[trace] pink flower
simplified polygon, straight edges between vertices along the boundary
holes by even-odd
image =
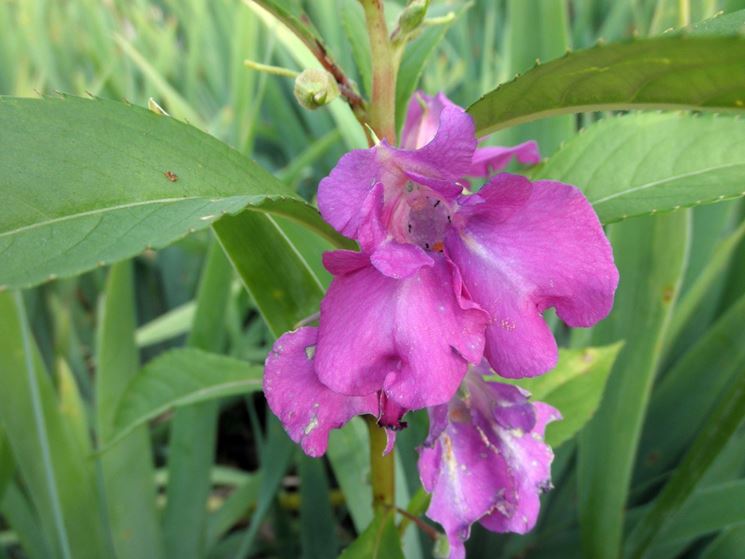
[[[477,148],[473,122],[468,114],[441,95],[410,103],[401,149],[384,142],[370,149],[348,152],[319,186],[319,206],[325,219],[342,233],[356,239],[376,270],[389,278],[404,280],[441,260],[455,265],[462,279],[461,298],[490,314],[484,333],[486,358],[496,371],[507,378],[540,375],[556,365],[557,345],[541,314],[551,306],[570,327],[587,327],[604,318],[611,308],[618,279],[611,248],[590,204],[576,187],[552,181],[532,182],[519,175],[497,174],[476,194],[464,193],[465,176],[506,164],[506,153],[530,162],[537,153],[534,144],[524,144],[512,151],[501,148]],[[335,376],[328,361],[318,368],[325,383]],[[421,333],[418,344],[430,347],[442,342]],[[366,379],[344,380],[346,388],[369,381],[369,369],[364,369]],[[368,297],[366,306],[377,306],[378,301]],[[333,303],[328,302],[323,310],[330,315]],[[380,382],[385,373],[372,374]],[[322,311],[321,330],[325,330]]]
[[[536,522],[540,507],[539,494],[551,488],[550,467],[554,454],[543,440],[546,423],[561,418],[557,410],[541,402],[530,403],[525,392],[514,386],[484,381],[482,374],[487,369],[469,371],[464,383],[465,396],[453,398],[450,403],[430,409],[430,435],[421,450],[418,465],[423,486],[432,496],[427,515],[442,525],[448,538],[451,559],[461,559],[465,556],[464,543],[469,536],[471,525],[477,521],[490,531],[525,533],[531,530]]]
[[[407,410],[430,408],[430,435],[420,453],[419,468],[423,486],[433,494],[428,515],[443,525],[450,541],[452,558],[464,557],[463,543],[475,521],[494,531],[528,532],[536,522],[540,491],[549,486],[551,451],[542,439],[546,423],[558,418],[558,412],[546,404],[529,402],[525,393],[511,385],[485,382],[481,375],[490,368],[506,378],[539,375],[556,365],[557,345],[541,314],[551,306],[570,327],[588,327],[605,317],[611,308],[618,278],[610,247],[592,207],[576,187],[549,180],[533,182],[522,176],[503,173],[492,176],[476,194],[467,191],[468,177],[488,177],[514,158],[523,163],[537,163],[539,156],[534,141],[512,148],[478,147],[472,118],[441,94],[431,98],[420,94],[410,103],[400,148],[385,143],[346,154],[319,187],[319,207],[324,218],[342,233],[357,240],[362,252],[337,251],[324,254],[324,264],[334,278],[322,302],[318,328],[302,328],[279,338],[267,360],[264,388],[269,405],[290,435],[309,455],[318,456],[326,451],[329,431],[342,425],[356,415],[370,414],[389,429],[389,451]]]

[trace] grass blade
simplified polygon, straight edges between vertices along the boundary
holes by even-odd
[[[581,528],[585,553],[594,558],[616,558],[620,551],[624,511],[635,455],[652,384],[661,355],[661,344],[685,265],[689,217],[685,211],[665,216],[640,219],[614,225],[609,234],[614,247],[616,262],[623,279],[617,292],[615,307],[610,317],[594,328],[593,344],[606,344],[624,338],[626,342],[615,363],[598,412],[580,435],[578,461]]]
[[[218,413],[218,401],[214,400],[175,410],[171,428],[166,510],[163,519],[167,556],[185,559],[203,557],[206,551],[207,517],[207,500],[211,486],[210,474],[214,458]],[[207,351],[219,352],[223,349],[225,328],[224,324],[232,277],[232,270],[218,243],[213,243],[209,250],[198,293],[194,321],[187,345]]]
[[[155,477],[148,431],[144,426],[131,432],[113,448],[98,458],[105,491],[111,537],[118,557],[122,559],[134,559],[147,556],[155,558],[162,557],[163,544],[155,506]],[[96,385],[96,408],[98,445],[103,447],[110,443],[116,434],[115,417],[117,405],[126,392],[129,382],[136,377],[139,369],[139,354],[133,337],[136,324],[134,284],[131,262],[126,261],[112,266],[108,279],[99,321]]]
[[[740,373],[726,389],[692,445],[649,511],[639,520],[627,541],[629,556],[635,559],[643,557],[655,539],[674,519],[702,477],[741,424],[745,418],[745,368]]]
[[[78,436],[69,426],[60,411],[58,401],[32,339],[20,293],[0,292],[0,373],[3,389],[0,393],[0,421],[10,444],[16,466],[26,485],[43,529],[62,558],[94,558],[110,556],[111,552],[103,525],[93,470],[79,443]]]
[[[176,407],[234,395],[243,395],[261,389],[262,367],[250,365],[240,360],[191,348],[184,348],[170,351],[149,362],[128,386],[119,403],[114,423],[114,431],[105,450],[142,424]]]

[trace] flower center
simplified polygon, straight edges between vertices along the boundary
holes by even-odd
[[[440,252],[444,250],[444,236],[450,223],[453,210],[449,203],[429,188],[410,182],[406,186],[399,206],[401,214],[401,222],[405,222],[406,229],[403,233],[404,241],[409,243],[416,244],[428,251]]]

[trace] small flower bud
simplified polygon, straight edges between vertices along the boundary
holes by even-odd
[[[425,17],[429,4],[429,0],[412,0],[406,7],[401,14],[398,22],[401,33],[405,35],[417,29],[421,24]]]
[[[295,79],[294,94],[298,102],[305,108],[312,110],[316,109],[329,103],[339,96],[340,93],[339,88],[333,76],[327,71],[320,69],[306,69]]]

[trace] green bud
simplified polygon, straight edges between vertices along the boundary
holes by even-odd
[[[300,105],[307,109],[314,110],[329,103],[340,95],[339,87],[334,78],[329,72],[321,69],[306,69],[295,79],[294,94]]]
[[[425,17],[429,4],[429,0],[411,0],[401,14],[398,22],[401,33],[405,35],[417,29],[421,24]]]

